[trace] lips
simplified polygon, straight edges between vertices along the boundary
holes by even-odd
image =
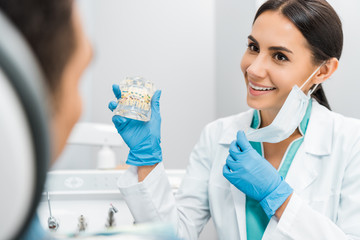
[[[258,96],[261,95],[266,94],[276,89],[275,87],[267,86],[265,86],[257,84],[256,85],[250,81],[249,82],[249,87],[248,85],[249,93],[254,96]]]
[[[276,88],[274,87],[264,87],[256,85],[255,85],[251,82],[249,80],[249,87],[250,87],[257,91],[268,91],[273,90]]]

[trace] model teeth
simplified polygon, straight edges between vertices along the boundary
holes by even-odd
[[[261,91],[266,91],[276,89],[274,88],[268,88],[260,87],[253,85],[250,81],[249,83],[250,87],[254,89],[254,90]]]

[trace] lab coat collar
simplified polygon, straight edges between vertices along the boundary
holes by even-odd
[[[231,121],[227,121],[224,118],[223,125],[224,123],[223,128],[224,130],[221,135],[218,142],[219,144],[223,144],[230,145],[232,141],[236,139],[236,135],[239,130],[244,130],[248,128],[251,124],[253,116],[254,110],[255,109],[251,109],[247,111],[231,117]]]
[[[309,122],[307,131],[305,135],[303,144],[305,152],[314,155],[323,156],[330,155],[333,148],[332,144],[333,140],[334,123],[332,118],[329,115],[329,110],[322,106],[315,100],[313,98],[313,107]]]

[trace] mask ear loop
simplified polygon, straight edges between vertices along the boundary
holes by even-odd
[[[319,85],[320,84],[315,84],[315,86],[311,89],[309,90],[308,95],[308,96],[312,96],[311,95],[316,89]]]
[[[302,85],[300,88],[301,90],[307,83],[318,71],[325,63],[327,61],[324,61],[310,76]],[[319,84],[316,84],[314,88],[313,86],[313,88],[309,90],[308,94],[309,96],[315,91]]]

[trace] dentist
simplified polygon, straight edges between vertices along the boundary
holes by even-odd
[[[341,21],[332,7],[324,0],[269,0],[258,9],[253,22],[252,30],[248,37],[248,47],[242,58],[241,67],[247,87],[247,103],[251,109],[246,112],[214,121],[206,126],[192,152],[186,174],[176,195],[172,193],[163,165],[160,143],[160,129],[161,121],[159,105],[160,91],[152,98],[152,118],[146,123],[114,116],[113,121],[120,134],[129,147],[128,164],[133,165],[119,179],[118,185],[134,217],[136,222],[164,221],[173,223],[180,237],[196,240],[208,220],[212,216],[219,239],[360,239],[360,121],[342,116],[331,111],[321,85],[336,71],[342,50],[343,40]],[[120,88],[115,84],[112,89],[118,99],[121,95]],[[117,105],[112,101],[108,106],[112,111]]]

